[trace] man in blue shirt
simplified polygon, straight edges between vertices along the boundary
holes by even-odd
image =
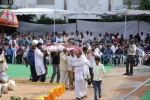
[[[110,45],[107,45],[107,50],[106,48],[102,57],[102,61],[104,61],[104,65],[108,64],[108,63],[110,59],[113,54],[113,52],[111,48],[110,50]]]
[[[29,44],[28,39],[27,41],[26,36],[22,36],[24,37],[19,41],[19,43],[24,45],[25,44]]]
[[[10,43],[9,46],[6,50],[5,57],[7,62],[11,63],[12,61],[13,55],[15,52],[14,47],[13,49]]]
[[[30,66],[31,75],[32,79],[30,79],[34,82],[36,79],[37,73],[36,75],[35,65],[35,61],[34,54],[35,46],[31,46],[29,51],[28,52],[28,59]]]
[[[120,63],[121,55],[123,55],[123,50],[122,50],[120,45],[119,45],[117,50],[115,51],[115,55],[113,59],[115,65],[116,67],[116,60],[118,60],[118,62],[117,62],[119,66]]]
[[[52,43],[56,42],[56,37],[53,35],[52,34],[51,41]]]

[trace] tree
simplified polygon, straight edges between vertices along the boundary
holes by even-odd
[[[18,21],[21,21],[33,23],[35,19],[36,21],[37,19],[36,15],[32,14],[30,15],[17,15]]]
[[[135,8],[136,7],[132,7],[132,0],[126,0],[128,1],[124,4],[126,4],[128,9],[144,10],[150,10],[150,0],[140,0],[140,5],[139,6]],[[117,22],[121,21],[124,21],[124,16],[120,16],[114,15],[106,16],[102,15],[101,18],[103,19],[99,19],[99,21],[106,22],[114,22],[119,21]],[[150,22],[150,20],[149,15],[143,15],[137,16],[131,15],[133,16],[128,16],[127,19],[127,21],[138,20],[140,20]]]
[[[137,6],[137,9],[142,10],[150,10],[150,0],[140,0],[141,4],[138,8]]]
[[[54,24],[54,19],[52,18],[46,17],[46,15],[43,15],[39,18],[41,19],[38,19],[36,23],[39,24]],[[55,19],[55,23],[58,24],[65,24],[67,22],[65,20],[59,19]]]

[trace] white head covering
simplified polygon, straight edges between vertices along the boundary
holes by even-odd
[[[33,40],[32,43],[32,45],[37,45],[38,43],[38,41],[37,40]]]

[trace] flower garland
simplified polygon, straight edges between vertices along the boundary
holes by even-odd
[[[35,100],[52,100],[60,96],[64,93],[65,89],[65,84],[59,84],[58,86],[53,88],[54,89],[49,90],[47,95],[45,96],[41,96],[36,98]]]
[[[35,100],[53,100],[62,95],[65,91],[65,86],[66,88],[65,84],[54,83],[44,82],[32,82],[20,80],[15,82],[20,83],[33,84],[48,84],[59,85],[55,87],[48,91],[48,94],[44,96],[37,97]],[[10,99],[13,100],[15,99]],[[13,98],[15,98],[14,96]]]

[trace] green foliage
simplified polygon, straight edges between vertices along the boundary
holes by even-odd
[[[137,6],[137,9],[142,10],[150,10],[150,0],[140,0],[141,4],[138,8]]]
[[[140,3],[139,7],[134,8],[133,6],[132,8],[132,0],[127,0],[127,2],[125,4],[127,5],[127,9],[131,9],[142,10],[150,10],[150,0],[140,0],[141,5]],[[104,22],[117,22],[124,21],[125,20],[125,16],[119,16],[115,15],[109,16],[111,15],[107,16],[101,16],[102,19],[99,19],[99,21]],[[138,20],[140,20],[150,22],[150,16],[148,15],[144,15],[138,16],[130,15],[132,16],[127,16],[127,21]]]
[[[127,2],[125,2],[125,5],[127,5],[127,9],[132,9],[132,0],[127,0]]]
[[[35,16],[37,15],[17,15],[19,21],[29,22],[30,23],[43,24],[54,24],[54,19],[52,18],[50,18],[45,15],[41,15],[41,17],[39,19]],[[59,19],[55,19],[55,23],[58,24],[64,24],[67,22],[65,20]]]
[[[29,23],[35,22],[32,20],[37,19],[36,15],[32,14],[28,15],[17,15],[18,21],[31,22]]]
[[[120,16],[115,15],[111,15],[109,16],[101,16],[102,19],[99,19],[100,22],[120,22],[125,21],[125,16],[124,15]],[[138,16],[128,16],[127,18],[127,22],[128,21],[138,20]]]
[[[12,96],[11,95],[10,100],[31,100],[33,99],[29,99],[26,97],[22,98],[22,99],[19,97]]]
[[[28,100],[28,98],[26,97],[24,97],[23,100]]]
[[[9,5],[5,7],[0,6],[0,9],[12,9],[12,7],[13,6]]]
[[[0,6],[0,9],[7,9],[5,8]]]
[[[36,23],[39,24],[54,24],[54,19],[52,18],[46,17],[46,15],[42,15],[39,20],[38,19]],[[67,22],[65,20],[59,19],[55,19],[55,23],[58,24],[65,24]]]

